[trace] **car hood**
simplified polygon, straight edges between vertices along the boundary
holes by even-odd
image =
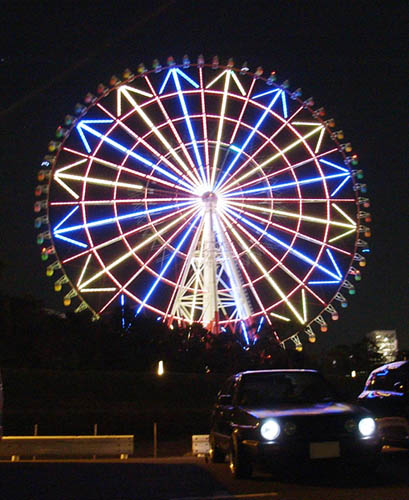
[[[285,417],[325,415],[342,414],[348,415],[352,414],[363,413],[366,411],[352,404],[329,402],[323,403],[311,403],[286,405],[282,404],[274,409],[263,408],[257,409],[243,408],[247,413],[258,419]]]

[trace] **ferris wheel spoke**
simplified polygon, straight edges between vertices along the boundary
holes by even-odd
[[[278,184],[271,184],[258,188],[257,187],[236,192],[225,194],[225,197],[234,196],[238,196],[241,194],[248,194],[269,191],[274,191],[295,187],[316,183],[320,183],[324,184],[325,181],[339,178],[349,178],[350,174],[341,173],[343,174],[323,175],[319,177],[315,177]],[[264,182],[264,179],[260,179],[258,183]]]
[[[230,83],[231,72],[227,70],[219,76],[218,79],[222,76],[225,75],[224,89],[223,92],[220,111],[219,116],[219,122],[218,126],[216,139],[215,148],[213,155],[213,160],[212,169],[211,173],[210,186],[215,186],[216,174],[218,166],[219,155],[221,142],[224,123],[227,101],[228,91]],[[207,85],[207,88],[210,88],[216,80],[215,78],[211,83]]]
[[[229,144],[232,144],[235,139],[237,133],[241,124],[242,124],[242,120],[247,107],[250,100],[250,97],[253,91],[256,80],[257,79],[253,78],[248,90],[247,93],[246,97],[242,105],[242,108],[237,122],[229,141]]]
[[[195,174],[195,184],[201,183],[201,179],[198,174],[196,166],[185,144],[176,128],[159,96],[151,82],[148,76],[145,79],[154,97],[155,101],[159,107],[165,119],[165,123],[171,130],[176,140],[191,168],[189,171],[190,172]]]
[[[146,261],[141,261],[140,267],[130,278],[103,307],[98,313],[101,313],[123,292],[130,286],[135,279],[148,269],[151,263],[167,248],[172,245],[173,240],[182,232],[189,223],[195,214],[193,213],[180,225],[178,229],[171,234],[155,251]],[[139,299],[135,300],[140,303]]]
[[[177,183],[168,181],[151,174],[144,173],[138,170],[127,167],[123,165],[106,160],[95,155],[85,154],[69,148],[64,148],[64,151],[73,154],[81,156],[91,161],[104,166],[110,169],[129,175],[134,176],[143,181],[149,181],[161,186],[175,190],[179,190],[191,194],[192,189],[189,185],[188,189]],[[65,166],[57,170],[55,174],[60,177],[62,172],[65,172],[76,166],[79,162],[75,162]]]
[[[192,176],[192,172],[187,165],[165,137],[159,129],[153,122],[142,108],[135,100],[125,88],[122,92],[134,108],[137,113],[142,119],[149,128],[159,140],[167,150],[169,154],[173,157],[188,176]],[[195,178],[193,182],[198,182]]]
[[[195,88],[199,88],[199,85],[182,71],[178,68],[171,68],[169,71],[173,78],[175,84],[180,105],[184,116],[185,122],[187,126],[189,135],[192,143],[197,164],[198,165],[201,178],[203,183],[207,184],[206,176],[204,170],[202,159],[199,151],[195,134],[191,121],[190,116],[184,96],[181,85],[180,81],[180,77],[187,81]],[[161,90],[166,86],[164,84]]]
[[[316,161],[323,157],[335,152],[338,151],[337,148],[333,148],[319,155],[312,156],[305,160],[293,164],[289,161],[286,167],[266,173],[264,174],[267,181],[279,175],[283,175],[289,171],[293,171],[298,168],[304,166],[308,164]],[[235,185],[239,184],[241,189],[257,184],[261,180],[258,178],[249,181],[245,183],[243,181],[253,175],[257,173],[257,171],[262,170],[260,166],[258,166],[235,180],[229,184],[229,185],[222,189],[222,193],[230,193],[234,186]]]
[[[139,165],[140,164],[150,167],[155,171],[159,172],[166,177],[173,180],[174,183],[182,185],[189,190],[191,190],[191,185],[182,180],[177,176],[156,164],[150,160],[126,147],[122,145],[118,142],[105,135],[94,129],[87,124],[82,121],[76,126],[84,133],[85,131],[93,135],[101,140],[101,142],[113,147],[114,150],[118,150],[137,161]]]
[[[302,252],[295,249],[294,248],[278,238],[274,236],[236,211],[226,207],[226,211],[232,215],[232,216],[237,218],[237,220],[242,222],[254,230],[259,234],[282,247],[289,251],[293,255],[302,261],[312,266],[317,268],[322,271],[333,279],[340,282],[340,278],[339,274],[335,273],[312,259],[306,255]]]
[[[290,270],[288,266],[287,266],[278,258],[264,245],[241,224],[236,224],[236,227],[240,229],[243,234],[248,240],[252,241],[256,248],[262,251],[271,261],[276,263],[279,268],[284,272],[300,287],[308,292],[312,296],[321,304],[325,304],[325,301],[309,287],[307,285],[304,280],[300,279],[294,272]],[[230,215],[226,215],[231,219],[234,222]]]
[[[83,257],[88,254],[97,252],[102,249],[114,244],[126,238],[137,234],[138,233],[142,233],[151,227],[153,223],[149,222],[142,225],[121,234],[120,235],[105,241],[97,245],[92,246],[89,250],[81,252],[65,259],[61,262],[64,264],[67,264],[79,258]],[[173,212],[155,219],[156,226],[165,222],[174,217],[175,213]],[[182,211],[181,209],[176,213],[181,213]]]
[[[265,136],[264,141],[253,154],[252,154],[242,163],[238,167],[235,171],[235,175],[228,179],[221,188],[223,192],[232,186],[236,185],[243,180],[252,175],[262,167],[259,166],[252,168],[245,174],[239,177],[240,172],[246,168],[248,164],[256,159],[269,144],[279,151],[281,150],[274,142],[275,137],[279,135],[280,132],[284,131],[291,121],[300,113],[303,108],[299,107],[289,118],[285,120],[279,115],[272,112],[270,107],[269,112],[273,114],[274,117],[282,122],[281,126],[270,136]],[[274,97],[270,103],[271,106],[275,104],[275,99]],[[281,93],[277,93],[277,99],[280,94]],[[268,93],[274,92],[272,91]]]
[[[351,229],[356,229],[356,223],[351,219],[347,219],[348,223],[331,220],[329,218],[325,219],[306,215],[298,212],[291,212],[264,207],[259,204],[255,204],[251,205],[245,204],[238,202],[234,202],[229,205],[233,205],[236,207],[248,208],[248,209],[260,212],[278,216],[291,218],[303,221],[306,221],[324,225],[336,226]],[[332,204],[333,207],[335,204]]]
[[[160,273],[147,293],[139,306],[137,310],[137,315],[144,308],[147,302],[161,281],[161,279],[167,271],[169,267],[194,228],[195,225],[199,220],[201,216],[199,213],[195,218],[189,225],[187,229],[177,245]]]
[[[190,169],[184,173],[171,162],[167,157],[163,155],[155,148],[143,137],[141,137],[133,131],[130,127],[126,125],[123,120],[117,117],[100,104],[96,105],[108,116],[122,129],[131,137],[136,140],[135,146],[131,149],[134,150],[140,144],[142,145],[159,160],[167,165],[171,170],[174,174],[178,175],[188,183],[192,184],[192,188],[197,184],[197,180],[192,174]]]
[[[128,214],[111,217],[89,222],[82,224],[66,227],[56,229],[55,233],[59,234],[67,233],[84,229],[88,229],[117,223],[117,222],[129,219],[134,219],[151,215],[165,211],[169,211],[185,207],[191,207],[196,201],[187,201],[189,202],[178,203],[157,207],[151,209],[133,212]]]
[[[299,231],[292,229],[289,227],[276,223],[271,220],[260,217],[255,214],[244,209],[241,212],[264,225],[277,229],[281,232],[291,234],[296,237],[312,243],[318,246],[324,246],[348,256],[352,256],[352,252],[350,252],[336,246],[330,244],[331,239],[327,242],[314,238]],[[351,230],[349,230],[341,235],[350,234],[356,230],[356,226]],[[245,208],[245,205],[235,204],[236,207]],[[257,205],[256,209],[260,208]],[[332,241],[335,241],[335,237]],[[252,207],[248,207],[251,209]]]
[[[203,134],[205,157],[206,175],[207,181],[209,184],[211,179],[210,168],[209,142],[207,122],[206,103],[204,89],[203,72],[203,68],[199,67],[200,96],[201,103],[202,121]]]
[[[305,323],[303,318],[288,298],[285,293],[278,284],[248,245],[235,228],[237,222],[233,217],[230,221],[225,217],[223,217],[226,226],[231,232],[242,248],[253,262],[260,272],[263,277],[270,286],[277,294],[280,298],[288,307],[301,325]]]
[[[154,241],[160,236],[167,233],[171,229],[176,225],[196,211],[196,209],[191,209],[191,211],[178,217],[174,219],[168,224],[129,250],[128,250],[122,255],[100,271],[96,273],[87,280],[83,285],[84,287],[93,282],[122,263],[130,257]]]
[[[241,146],[236,149],[236,155],[227,167],[217,182],[215,189],[216,189],[223,184],[223,182],[229,174],[232,169],[239,159],[262,124],[272,108],[280,96],[282,91],[276,88],[275,92],[275,96],[271,99],[270,103],[261,116]]]

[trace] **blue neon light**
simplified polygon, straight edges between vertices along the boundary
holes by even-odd
[[[267,187],[259,188],[255,188],[238,192],[228,193],[224,196],[228,197],[245,194],[273,190],[300,185],[308,184],[325,180],[342,177],[349,176],[349,174],[336,174],[328,176],[319,177],[286,183],[281,184],[271,185]]]
[[[68,220],[71,216],[71,215],[77,211],[79,207],[79,205],[78,205],[72,209],[67,216],[64,217],[57,225],[54,229],[54,231],[57,231],[59,227],[61,227],[67,219]]]
[[[203,181],[206,182],[206,180],[202,161],[197,144],[197,143],[190,117],[182,91],[178,75],[179,74],[197,88],[197,84],[181,71],[177,69],[172,69],[171,72],[172,72],[179,99],[188,129],[189,133],[193,146],[197,162],[198,162],[201,176]]]
[[[56,230],[56,234],[66,233],[71,231],[75,231],[80,229],[101,226],[107,224],[114,223],[120,220],[123,220],[160,212],[174,209],[175,207],[179,208],[184,206],[191,205],[195,202],[193,201],[187,201],[189,202],[177,203],[173,204],[146,210],[134,212],[116,217],[112,217],[91,222],[84,224],[73,226],[67,228]]]
[[[111,119],[102,119],[98,120],[84,120],[80,122],[77,126],[77,130],[81,138],[88,153],[90,153],[91,149],[87,140],[84,133],[83,134],[82,127],[79,125],[86,123],[111,123],[114,121]]]
[[[121,294],[120,297],[120,304],[123,308],[125,302],[125,298],[124,294]]]
[[[188,184],[175,175],[169,172],[163,168],[156,165],[151,161],[125,147],[101,133],[93,129],[84,123],[84,121],[80,121],[76,128],[79,130],[83,129],[95,136],[101,139],[112,146],[120,151],[125,153],[140,162],[152,168],[156,171],[161,172],[165,176],[171,179],[176,183],[182,185],[190,190],[192,189],[192,186]]]
[[[283,111],[284,118],[288,118],[288,111],[287,107],[286,96],[285,91],[281,91],[281,97],[282,101]]]
[[[88,245],[72,239],[61,235],[58,233],[54,233],[54,235],[55,237],[63,240],[80,247],[83,248],[88,248]]]
[[[339,192],[344,185],[350,178],[352,176],[348,175],[346,177],[339,185],[330,195],[330,197],[332,197]]]
[[[197,89],[200,86],[195,81],[178,68],[170,68],[167,73],[165,78],[161,86],[159,92],[160,96],[163,92],[168,82],[170,77],[176,73],[178,74],[187,81],[194,87]],[[174,77],[175,84],[176,84],[175,75]]]
[[[340,280],[326,280],[324,281],[308,281],[308,284],[310,285],[314,285],[321,284],[319,285],[326,284],[339,284],[340,282]]]
[[[280,92],[280,89],[275,89],[273,90],[267,91],[260,94],[258,94],[255,96],[253,96],[253,99],[257,99],[266,95],[268,95],[273,93]]]
[[[342,171],[345,172],[349,173],[349,170],[344,167],[342,167],[334,163],[327,160],[321,159],[319,159],[319,163],[320,162],[326,165],[333,167]]]
[[[245,149],[261,125],[271,109],[274,105],[278,98],[280,94],[279,93],[272,99],[255,126],[251,131],[246,139],[229,165],[222,176],[216,184],[215,189],[219,187],[231,170],[235,164],[238,160],[241,154]],[[232,149],[234,148],[230,146]]]
[[[301,252],[295,249],[276,237],[267,232],[265,229],[261,228],[246,218],[230,208],[225,209],[237,219],[243,221],[247,225],[254,229],[259,233],[286,249],[292,254],[304,261],[316,267],[335,279],[339,280],[339,276],[334,274],[323,266],[317,263],[307,256]]]
[[[249,344],[249,339],[247,330],[245,325],[243,321],[241,321],[241,325],[243,332],[245,341],[248,346]]]
[[[342,277],[342,275],[338,266],[336,262],[334,257],[333,256],[331,251],[327,247],[326,252],[329,256],[334,267],[337,273],[339,278],[341,279]]]
[[[161,272],[156,279],[154,283],[148,292],[137,310],[136,315],[140,313],[141,310],[149,299],[152,294],[164,275],[180,249],[195,226],[196,223],[202,215],[199,214],[189,226],[184,235],[173,252],[171,256],[164,267]]]
[[[260,333],[259,332],[263,324],[265,319],[263,315],[260,319],[258,327],[256,333]]]

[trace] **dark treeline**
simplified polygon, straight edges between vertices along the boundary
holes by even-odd
[[[240,344],[236,337],[227,332],[212,336],[200,326],[170,330],[161,322],[141,316],[135,317],[131,310],[118,310],[98,321],[92,321],[88,312],[60,314],[44,309],[38,301],[31,297],[14,298],[2,295],[0,299],[0,366],[4,368],[18,368],[68,370],[122,370],[143,372],[152,371],[160,360],[164,360],[167,370],[175,372],[204,373],[232,373],[246,369],[277,368],[321,368],[328,373],[339,374],[346,373],[352,369],[367,371],[380,361],[365,342],[349,346],[337,346],[316,361],[304,351],[298,352],[294,349],[282,349],[277,343],[272,331],[267,328],[260,331],[257,342],[249,348]]]

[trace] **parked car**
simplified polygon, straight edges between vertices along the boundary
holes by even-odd
[[[367,408],[375,415],[381,434],[383,444],[409,448],[409,361],[401,361],[386,364],[378,368],[371,372],[367,380],[363,391],[358,397],[359,403]]]
[[[356,405],[343,403],[326,380],[316,370],[276,370],[248,371],[235,374],[226,381],[218,394],[212,414],[211,428],[209,437],[210,447],[210,459],[214,462],[223,462],[228,455],[232,474],[238,479],[251,476],[254,463],[261,462],[268,465],[304,460],[341,458],[364,461],[368,467],[374,465],[380,455],[381,443],[375,420],[369,411]]]

